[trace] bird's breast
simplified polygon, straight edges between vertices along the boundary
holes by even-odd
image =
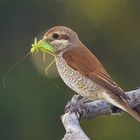
[[[64,60],[62,56],[58,56],[57,58],[56,56],[56,65],[59,73],[61,77],[67,86],[69,87],[76,92],[82,96],[86,97],[90,97],[90,99],[92,98],[94,100],[101,98],[101,96],[100,98],[102,91],[103,93],[103,88],[99,85],[97,84],[93,81],[89,79],[82,75],[77,71],[68,66],[68,65],[65,60]]]

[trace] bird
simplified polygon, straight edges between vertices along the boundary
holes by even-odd
[[[67,86],[78,94],[85,98],[87,98],[92,101],[99,100],[104,100],[117,107],[121,109],[129,114],[139,122],[140,122],[140,115],[134,110],[129,106],[129,98],[125,93],[110,76],[100,62],[93,52],[90,51],[80,40],[77,33],[75,32],[71,29],[67,27],[63,26],[54,26],[45,33],[43,37],[50,44],[55,48],[54,55],[55,53],[55,60],[57,69],[60,76],[64,82]]]

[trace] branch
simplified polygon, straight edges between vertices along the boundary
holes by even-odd
[[[66,106],[65,113],[61,118],[66,131],[66,133],[63,139],[64,140],[89,140],[89,139],[84,132],[80,126],[80,122],[79,124],[80,119],[92,119],[96,117],[96,116],[107,115],[120,115],[124,112],[122,110],[114,106],[103,100],[99,100],[91,102],[84,102],[84,100],[79,100],[79,95],[74,95],[71,100]],[[129,97],[131,100],[129,101],[129,105],[139,113],[140,113],[140,89],[136,89],[138,90],[128,91],[130,92],[125,92]]]

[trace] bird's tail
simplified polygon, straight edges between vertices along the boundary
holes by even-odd
[[[129,114],[139,122],[140,122],[140,114],[139,114],[134,110],[130,107],[128,103],[122,99],[122,103],[120,103],[123,107],[124,108],[126,109],[124,111],[128,112],[128,114]]]
[[[140,122],[140,114],[139,114],[134,110],[131,108],[127,102],[128,101],[126,101],[120,97],[118,96],[115,98],[114,99],[109,96],[109,95],[105,93],[107,95],[103,97],[106,99],[104,100],[106,100],[112,104],[120,108],[124,111],[128,112],[128,114],[129,114],[139,122]]]

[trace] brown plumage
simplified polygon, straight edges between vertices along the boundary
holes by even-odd
[[[80,73],[81,74],[96,82],[102,86],[109,91],[115,94],[116,94],[117,98],[118,98],[117,100],[126,110],[124,111],[126,111],[140,122],[140,118],[139,114],[130,108],[127,101],[129,98],[124,92],[112,79],[103,67],[99,61],[95,56],[94,54],[90,52],[87,48],[82,45],[80,45],[80,47],[78,46],[74,48],[70,49],[63,54],[63,57],[69,66]]]
[[[90,100],[91,99],[93,99],[90,97],[94,97],[95,92],[100,95],[99,98],[104,99],[127,112],[137,120],[140,122],[140,118],[139,114],[132,109],[131,108],[128,104],[129,97],[127,97],[123,90],[115,83],[103,67],[99,61],[93,53],[87,48],[85,46],[79,39],[76,33],[70,29],[66,27],[61,26],[57,26],[49,30],[45,35],[49,36],[48,40],[54,40],[50,43],[56,47],[56,62],[58,70],[60,74],[60,75],[66,84],[72,89],[83,96],[88,96]],[[59,35],[58,38],[53,37],[53,35],[57,33]],[[83,88],[79,88],[79,85],[75,84],[76,83],[81,84]],[[79,78],[80,76],[80,82],[76,82]],[[94,90],[90,90],[90,87],[94,88]],[[65,35],[66,39],[60,37],[64,36]],[[95,90],[98,90],[97,93]],[[85,89],[85,93],[84,95],[84,91]]]
[[[116,84],[105,70],[99,61],[95,56],[94,54],[90,52],[87,48],[82,45],[80,45],[80,47],[78,46],[74,48],[72,48],[67,51],[63,54],[63,57],[66,61],[68,65],[77,71],[81,74],[95,81],[99,84],[100,84],[104,87],[111,92],[115,93],[116,95],[120,96],[126,100],[129,98],[125,95],[123,90]]]

